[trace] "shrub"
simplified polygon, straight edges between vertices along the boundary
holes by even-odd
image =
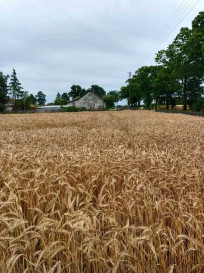
[[[62,106],[61,107],[61,112],[78,112],[79,110],[77,107],[73,106],[66,107]]]
[[[70,106],[66,108],[66,111],[69,112],[77,112],[80,110],[75,106]]]

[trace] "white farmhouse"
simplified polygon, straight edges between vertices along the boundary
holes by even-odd
[[[78,108],[84,107],[88,109],[93,109],[97,110],[98,109],[102,109],[106,107],[104,100],[94,93],[90,91],[83,96],[77,99],[73,100],[66,105],[69,106],[76,106]]]

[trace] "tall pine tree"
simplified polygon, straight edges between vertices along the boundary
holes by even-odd
[[[11,97],[12,97],[13,100],[14,98],[14,109],[16,109],[16,100],[20,98],[22,96],[22,92],[21,90],[23,89],[20,82],[19,81],[17,77],[15,69],[14,68],[10,78],[9,88]]]

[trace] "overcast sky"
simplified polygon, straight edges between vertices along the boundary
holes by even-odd
[[[47,102],[52,102],[58,92],[68,92],[74,83],[88,89],[93,83],[99,85],[107,91],[114,90],[120,90],[121,86],[125,84],[129,71],[133,72],[143,65],[150,65],[154,64],[155,53],[168,45],[183,26],[191,27],[192,20],[199,12],[204,10],[204,4],[198,0],[109,0],[7,0],[0,0],[0,70],[5,74],[11,74],[13,68],[15,68],[19,79],[24,89],[34,94],[41,89],[47,96]]]

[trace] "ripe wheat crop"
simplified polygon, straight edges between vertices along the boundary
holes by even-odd
[[[203,233],[204,211],[204,118],[173,114],[156,113],[149,111],[123,111],[121,112],[96,112],[8,115],[0,115],[0,273],[7,273],[120,273],[124,272],[151,273],[204,273],[204,237]]]

